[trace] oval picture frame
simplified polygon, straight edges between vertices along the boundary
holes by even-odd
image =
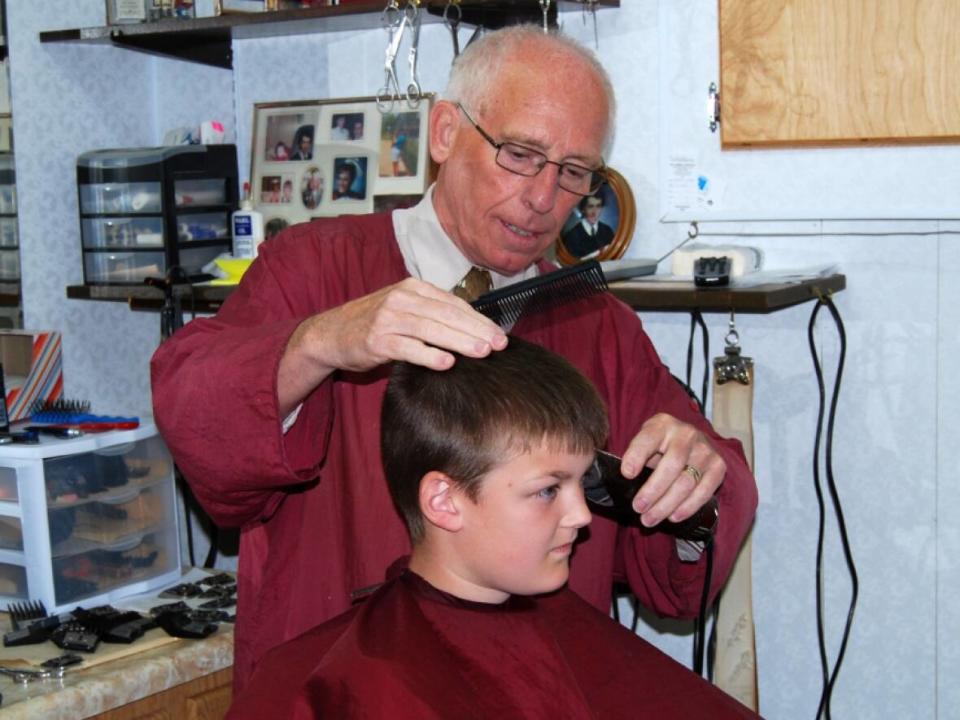
[[[621,258],[630,244],[636,224],[636,208],[633,194],[627,180],[615,169],[607,167],[605,171],[607,180],[596,193],[583,199],[567,218],[555,243],[557,261],[564,266],[572,265],[587,259],[612,260]],[[599,238],[609,237],[612,230],[612,239],[597,250],[582,228],[584,213],[582,209],[591,197],[600,197],[603,203],[599,217]]]

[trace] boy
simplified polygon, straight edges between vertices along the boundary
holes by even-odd
[[[565,589],[578,532],[591,522],[581,484],[608,432],[606,409],[592,385],[566,359],[514,337],[506,349],[483,359],[458,357],[453,369],[440,372],[405,363],[396,364],[388,385],[381,416],[382,457],[392,498],[407,524],[414,547],[408,565],[360,605],[267,653],[230,710],[229,718],[525,718],[748,718],[756,715]]]

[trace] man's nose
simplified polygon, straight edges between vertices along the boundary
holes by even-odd
[[[561,192],[558,182],[560,167],[548,163],[537,175],[529,178],[523,197],[528,206],[536,212],[543,214],[551,212],[555,207],[558,193]]]

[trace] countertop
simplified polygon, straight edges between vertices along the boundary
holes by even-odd
[[[202,640],[177,639],[172,643],[84,669],[82,665],[69,668],[63,678],[18,684],[8,677],[0,678],[0,690],[3,700],[0,716],[5,720],[75,720],[88,717],[132,702],[231,666],[233,661],[233,628],[224,624],[211,636]],[[3,648],[3,656],[7,656],[17,648]]]
[[[3,720],[78,720],[122,706],[231,667],[233,662],[233,624],[220,623],[216,632],[204,639],[196,640],[172,638],[157,627],[130,645],[109,645],[102,643],[92,655],[79,654],[87,659],[85,663],[69,667],[62,678],[18,683],[12,678],[0,674],[0,691],[3,697],[0,714]],[[51,642],[40,645],[17,647],[0,647],[0,664],[7,664],[18,658],[35,659],[55,657],[65,652]],[[9,628],[5,613],[0,613],[0,628]],[[131,609],[141,609],[134,604]]]

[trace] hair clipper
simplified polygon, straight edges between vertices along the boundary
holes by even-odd
[[[632,506],[633,498],[652,473],[653,469],[645,467],[638,476],[632,479],[625,478],[620,471],[621,457],[598,449],[593,463],[584,477],[583,482],[586,499],[595,513],[609,518],[626,525],[638,524],[639,516]],[[686,540],[705,542],[712,537],[718,517],[717,499],[713,496],[695,515],[678,523],[663,521],[656,528]]]

